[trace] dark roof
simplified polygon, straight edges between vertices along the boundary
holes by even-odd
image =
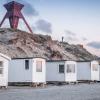
[[[23,58],[12,58],[13,60],[20,59],[29,59],[40,58],[45,59],[47,58],[39,57],[25,57]]]
[[[82,62],[90,62],[94,60],[87,60],[83,61],[79,60],[81,61],[69,60],[47,60],[47,62],[60,62],[69,61]]]
[[[67,60],[65,60],[47,60],[47,62],[63,62]]]

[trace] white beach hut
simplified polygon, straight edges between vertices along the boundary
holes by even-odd
[[[77,80],[80,81],[98,81],[99,79],[99,63],[96,61],[82,61],[84,62],[80,61],[82,62],[77,62]]]
[[[40,57],[41,58],[37,57],[39,58],[15,58],[10,61],[9,74],[9,83],[10,85],[14,84],[18,83],[16,84],[21,83],[29,84],[40,83],[44,83],[45,85],[46,81],[46,61],[45,59]]]
[[[0,87],[6,87],[7,89],[8,83],[8,69],[10,58],[7,56],[1,53],[0,54]]]
[[[49,61],[51,60],[47,61],[46,68],[47,66],[46,71],[46,78],[47,82],[75,82],[77,79],[77,65],[75,61],[69,61],[59,60],[51,61],[53,60]]]

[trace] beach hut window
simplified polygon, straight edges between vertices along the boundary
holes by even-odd
[[[98,71],[98,65],[97,64],[93,64],[92,67],[93,72],[94,71]]]
[[[25,60],[25,69],[28,70],[29,68],[29,60]]]
[[[59,65],[59,73],[64,73],[64,65]]]
[[[36,64],[36,72],[42,72],[42,61],[37,61]]]
[[[3,74],[3,63],[4,62],[0,61],[0,74]]]
[[[67,73],[75,73],[75,64],[67,64]]]

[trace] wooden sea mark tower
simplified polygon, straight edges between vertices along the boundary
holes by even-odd
[[[33,33],[30,27],[26,21],[22,13],[21,12],[21,11],[24,6],[24,5],[14,1],[10,2],[4,5],[5,9],[6,7],[7,12],[4,17],[0,24],[0,28],[4,22],[6,18],[8,18],[10,23],[10,27],[14,29],[17,29],[19,21],[19,19],[23,19],[23,20],[25,23],[30,32]]]

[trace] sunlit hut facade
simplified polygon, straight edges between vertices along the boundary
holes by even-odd
[[[30,58],[14,58],[10,61],[9,74],[9,85],[22,84],[22,83],[27,85],[31,85],[29,84],[33,85],[36,84],[41,83],[45,84],[46,82],[46,60],[44,58],[38,57],[34,57]]]
[[[47,60],[46,68],[47,66],[46,71],[46,78],[47,82],[76,82],[77,80],[77,63],[74,61],[59,60],[52,60],[54,61],[50,60],[48,62]]]
[[[99,74],[100,76],[100,71],[99,62],[97,61],[92,61],[91,64],[91,80],[94,80],[99,81],[100,77]]]
[[[10,57],[7,56],[1,53],[0,54],[0,87],[6,87],[7,89],[8,83],[8,71],[9,61],[11,60]]]

